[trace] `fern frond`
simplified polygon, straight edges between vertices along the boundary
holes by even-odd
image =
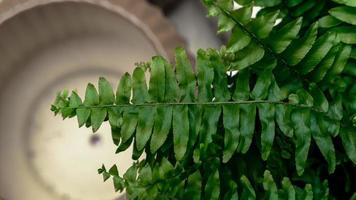
[[[329,125],[333,122],[340,124],[342,113],[338,104],[329,105],[326,99],[316,87],[310,89],[311,93],[307,92],[302,86],[295,93],[285,96],[273,75],[273,68],[268,67],[263,71],[256,73],[247,68],[240,71],[234,76],[230,75],[228,67],[223,64],[220,52],[212,50],[205,51],[199,50],[197,58],[197,75],[193,72],[186,53],[181,49],[177,49],[176,58],[177,62],[175,72],[169,63],[161,57],[154,57],[147,67],[138,66],[134,71],[132,77],[127,73],[122,77],[115,95],[109,82],[103,78],[99,79],[98,92],[93,84],[88,84],[84,101],[74,91],[69,98],[67,92],[60,93],[51,109],[56,113],[60,113],[64,118],[77,116],[79,125],[91,126],[94,132],[98,130],[102,123],[106,120],[110,122],[114,143],[118,146],[117,153],[126,150],[133,142],[134,146],[133,158],[138,159],[144,151],[152,157],[165,154],[165,149],[171,145],[174,150],[174,162],[185,163],[192,159],[197,163],[203,163],[210,159],[212,154],[216,156],[212,149],[221,149],[222,163],[228,163],[234,155],[248,153],[255,137],[260,137],[260,152],[262,160],[268,160],[275,141],[275,135],[278,127],[286,136],[291,138],[295,146],[295,166],[299,175],[303,175],[312,137],[328,162],[330,174],[334,171],[336,166],[335,151],[331,136],[324,129],[330,129]],[[348,146],[354,146],[352,137],[349,132],[341,132],[341,137],[347,148],[346,150],[352,161],[354,149]],[[219,119],[223,120],[224,134],[217,131]],[[211,147],[220,136],[222,142],[220,147]],[[212,177],[206,180],[215,182],[218,178],[216,172],[212,172]],[[210,193],[215,188],[209,188],[205,195],[216,195],[217,191]],[[146,85],[145,72],[150,74],[149,85]],[[257,126],[261,126],[261,130],[255,130]],[[313,99],[312,94],[319,97]]]

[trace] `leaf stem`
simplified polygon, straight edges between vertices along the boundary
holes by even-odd
[[[279,104],[288,106],[292,106],[302,108],[310,108],[314,110],[316,110],[311,106],[300,104],[296,104],[287,102],[279,101],[259,100],[248,100],[246,101],[229,101],[209,102],[166,102],[146,103],[136,104],[132,103],[128,104],[123,104],[115,105],[117,104],[107,105],[96,105],[92,106],[82,105],[78,107],[74,108],[75,107],[67,107],[72,109],[81,108],[89,108],[87,109],[94,108],[103,108],[122,107],[144,107],[165,106],[176,106],[193,105],[200,106],[207,105],[205,106],[214,105],[227,105],[248,104]]]

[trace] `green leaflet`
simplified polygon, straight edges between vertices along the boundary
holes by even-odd
[[[293,131],[291,119],[291,115],[292,107],[288,106],[281,105],[277,105],[275,106],[276,114],[276,121],[283,134],[287,136],[288,137],[292,137],[293,135]]]
[[[290,180],[289,179],[289,178],[284,177],[282,181],[282,188],[279,193],[279,195],[280,199],[293,200],[295,200],[296,193],[294,188]]]
[[[291,119],[294,125],[294,133],[296,150],[295,151],[295,156],[296,168],[298,175],[302,175],[304,171],[304,167],[305,167],[309,149],[311,140],[310,121],[310,112],[306,109],[297,109],[299,110],[294,110],[291,115]]]
[[[94,133],[99,129],[101,125],[104,121],[107,115],[107,110],[104,108],[92,108],[91,111],[91,121],[92,129]]]
[[[306,56],[301,62],[297,68],[302,74],[306,74],[312,71],[316,65],[318,65],[322,59],[326,56],[329,51],[333,46],[337,40],[337,34],[333,33],[326,33],[317,40],[313,46],[310,51]]]
[[[228,188],[229,186],[228,192],[225,193],[223,197],[223,200],[238,200],[238,196],[237,185],[234,181],[230,180],[228,183]]]
[[[277,187],[270,172],[267,169],[264,173],[263,183],[263,187],[266,192],[267,192],[266,195],[265,199],[272,200],[278,200],[278,192]]]
[[[355,128],[342,127],[340,131],[340,135],[342,142],[344,148],[347,155],[351,161],[355,164],[356,164],[356,139]]]
[[[335,149],[331,138],[329,134],[325,132],[322,132],[319,126],[320,120],[324,120],[319,116],[316,116],[312,114],[311,117],[311,125],[310,129],[312,133],[313,138],[317,145],[324,158],[325,158],[328,163],[328,167],[329,173],[333,173],[335,170],[336,166],[336,162]]]
[[[309,75],[313,81],[318,82],[319,82],[324,79],[324,78],[328,71],[333,65],[335,61],[336,56],[337,55],[340,49],[340,45],[336,45],[338,46],[334,46],[323,59],[313,71]]]
[[[272,80],[272,71],[268,69],[267,69],[259,76],[253,89],[251,93],[251,97],[254,99],[259,100],[267,98],[269,90]]]
[[[138,116],[138,120],[135,141],[137,150],[140,151],[143,149],[150,138],[151,136],[154,123],[154,121],[156,113],[156,107],[143,107],[139,112]]]
[[[235,153],[239,143],[240,138],[239,121],[240,121],[239,116],[239,106],[237,105],[224,105],[223,108],[223,117],[224,131],[225,129],[224,136],[224,144],[223,161],[224,163],[228,162],[233,155]]]
[[[121,130],[122,142],[123,143],[125,143],[130,139],[134,132],[136,128],[138,119],[138,114],[136,110],[134,110],[124,109],[123,116],[123,122]]]
[[[154,127],[151,139],[150,146],[151,153],[154,154],[163,144],[167,138],[169,132],[171,128],[172,116],[172,106],[160,106],[158,107],[157,108],[157,112],[154,123]]]
[[[241,136],[240,134],[240,139],[237,150],[240,152],[245,153],[247,152],[251,144],[255,128],[256,107],[256,106],[252,104],[250,105],[240,105],[240,130]]]
[[[181,48],[177,48],[176,51],[176,77],[179,84],[181,101],[184,102],[190,102],[195,100],[195,76],[193,72],[191,64],[185,51]]]
[[[282,54],[288,64],[293,66],[298,64],[307,54],[311,48],[312,48],[317,36],[318,30],[317,32],[318,27],[318,23],[314,23],[308,30],[305,35],[301,38],[293,41],[287,49]]]
[[[201,179],[202,181],[201,175],[199,171],[196,171],[188,177],[186,189],[184,197],[184,199],[199,200],[201,199],[201,187],[202,189],[201,183]]]
[[[73,91],[70,97],[69,106],[69,107],[74,108],[78,108],[81,104],[82,106],[82,101],[78,94],[74,91]]]
[[[255,4],[258,6],[267,7],[272,7],[277,5],[281,3],[283,1],[279,0],[267,0],[269,1],[263,0],[255,0]]]
[[[208,56],[206,52],[202,50],[198,50],[197,55],[197,68],[198,74],[197,72],[198,86],[198,101],[203,102],[212,100],[213,96],[211,88],[214,76],[214,72],[212,68],[209,67],[209,60]]]
[[[79,126],[79,127],[83,127],[81,126],[85,125],[89,118],[91,113],[91,110],[87,108],[78,108],[77,110],[76,108],[76,113]]]
[[[336,7],[329,10],[329,14],[338,19],[344,22],[354,25],[356,25],[356,8],[345,6],[339,6],[341,7]]]
[[[236,53],[235,58],[236,56],[236,60],[233,64],[232,62],[232,68],[237,70],[241,70],[250,66],[262,59],[265,53],[264,49],[263,49],[258,45],[254,42],[250,42],[250,44],[246,46],[243,50]]]
[[[219,199],[220,191],[220,183],[219,172],[217,169],[215,172],[210,175],[207,181],[205,189],[204,198],[204,199],[217,200]]]
[[[132,98],[132,102],[135,104],[143,103],[147,102],[149,98],[146,82],[145,76],[145,72],[143,68],[141,67],[136,67],[133,73],[132,82],[132,94],[133,92]],[[156,88],[159,89],[161,88]]]
[[[292,7],[296,6],[302,2],[304,1],[302,0],[287,0],[287,5],[288,7]]]
[[[99,103],[99,96],[95,87],[93,84],[89,83],[87,86],[85,96],[84,105],[87,106],[91,106],[98,105]]]
[[[316,4],[317,6],[317,2],[315,1],[305,1],[303,2],[294,9],[291,14],[292,16],[296,17],[300,16],[304,14],[307,14],[307,12],[313,9]]]
[[[199,136],[200,129],[201,129],[202,111],[201,106],[188,106],[189,110],[188,108],[189,127],[189,136],[188,145],[187,149],[192,149],[197,140]]]
[[[262,15],[258,17],[254,20],[250,22],[247,26],[249,30],[250,31],[255,34],[258,38],[263,39],[268,37],[270,33],[279,14],[279,11],[275,12],[273,12]]]
[[[132,85],[132,82],[130,74],[126,73],[121,77],[119,84],[117,88],[116,95],[116,103],[117,105],[122,104],[126,104],[130,102]]]
[[[255,190],[253,188],[250,182],[247,177],[243,175],[242,177],[241,175],[240,181],[242,185],[241,199],[251,200],[255,200],[256,198]]]
[[[172,65],[168,64],[168,62],[166,61],[164,62],[165,72],[165,92],[164,101],[167,102],[175,102],[180,99],[179,98],[178,84],[174,73]]]
[[[339,74],[343,71],[345,66],[347,63],[351,53],[352,48],[351,45],[344,45],[342,49],[340,50],[336,56],[334,63],[331,68],[328,72],[326,76],[326,79],[330,81],[330,80],[334,79],[335,76]]]
[[[258,104],[259,118],[260,118],[261,126],[261,143],[262,151],[261,149],[262,159],[266,161],[268,157],[272,148],[273,143],[275,134],[275,120],[274,122],[275,114],[275,106],[271,104]]]
[[[327,99],[326,98],[324,94],[316,84],[310,84],[309,89],[310,93],[313,98],[313,104],[315,108],[320,110],[322,112],[327,112],[329,108],[329,104]]]
[[[338,25],[342,23],[342,22],[335,18],[329,15],[327,15],[318,20],[319,26],[321,28],[330,28]]]
[[[186,152],[188,143],[189,135],[189,125],[188,110],[188,106],[175,106],[173,109],[173,119],[172,124],[173,122],[173,128],[174,148],[175,156],[178,161],[182,159]]]
[[[278,53],[282,53],[290,44],[292,40],[296,39],[301,27],[302,22],[302,18],[300,17],[295,20],[285,25],[280,29],[275,32],[272,32],[270,36],[269,36],[267,40],[267,44],[272,48],[274,52]]]
[[[98,82],[99,88],[99,100],[101,105],[110,105],[114,103],[115,99],[114,92],[113,94],[113,89],[111,85],[105,78],[101,77],[99,79],[99,84]]]
[[[356,27],[352,26],[337,26],[339,27],[332,28],[331,31],[336,32],[338,35],[341,41],[346,44],[356,44]]]
[[[243,7],[242,7],[236,10],[232,11],[232,13],[231,13],[234,18],[234,19],[238,20],[241,24],[245,25],[249,23],[251,19],[252,13],[252,6],[245,6]]]
[[[249,83],[250,77],[250,73],[247,68],[246,70],[242,70],[238,72],[236,82],[236,87],[232,97],[232,99],[236,101],[239,100],[248,100],[250,95],[250,88]]]
[[[122,139],[115,153],[117,154],[124,151],[130,147],[132,143],[133,139],[133,137],[131,137],[125,142],[124,143]]]
[[[354,0],[331,0],[337,3],[342,4],[353,7],[356,7],[356,1]]]
[[[239,26],[235,26],[232,31],[232,35],[227,45],[228,51],[233,52],[237,52],[249,45],[251,41],[251,39]]]
[[[228,87],[228,83],[225,66],[222,60],[218,54],[211,51],[210,56],[210,63],[212,67],[213,69],[214,67],[214,78],[213,83],[214,93],[214,97],[215,97],[214,101],[227,101],[231,99],[231,95]]]
[[[221,112],[221,107],[219,106],[204,106],[203,109],[202,119],[201,122],[201,126],[199,134],[200,138],[199,139],[202,146],[202,148],[200,151],[200,156],[204,158],[209,142],[210,144],[213,140],[213,135],[216,134],[217,130],[218,119],[219,119]]]
[[[162,102],[164,101],[165,93],[165,89],[162,89],[162,87],[165,87],[165,62],[166,62],[162,57],[156,56],[152,58],[151,67],[151,73],[149,85],[149,92],[151,99],[155,102]]]

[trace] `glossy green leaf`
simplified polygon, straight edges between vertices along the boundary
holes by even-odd
[[[219,172],[217,169],[215,172],[210,175],[207,181],[205,189],[205,194],[204,199],[217,200],[219,199],[220,191],[220,183]]]
[[[236,26],[235,26],[232,31],[232,35],[227,45],[228,51],[232,52],[236,52],[244,48],[251,43],[251,39],[240,27]]]
[[[167,102],[174,102],[178,100],[179,100],[179,96],[178,85],[173,69],[173,66],[166,61],[165,62],[165,74],[166,78],[165,85],[165,94],[164,101]]]
[[[172,124],[172,106],[160,106],[158,107],[157,108],[157,113],[154,122],[154,127],[151,139],[150,146],[151,153],[154,154],[163,144],[166,140]]]
[[[89,83],[87,86],[85,96],[84,105],[87,106],[91,106],[98,105],[99,103],[99,96],[96,89],[94,85]]]
[[[250,88],[249,83],[250,77],[250,73],[247,68],[246,70],[242,70],[238,72],[236,82],[236,87],[232,97],[234,101],[239,100],[248,100],[250,95]]]
[[[324,78],[328,71],[333,65],[335,61],[336,55],[340,53],[337,52],[340,52],[340,45],[336,45],[338,46],[334,46],[323,59],[313,71],[309,75],[313,81],[318,82],[319,82],[324,79]]]
[[[345,6],[339,6],[341,7],[336,7],[329,10],[330,15],[331,15],[336,18],[344,22],[354,25],[356,25],[356,8]]]
[[[211,101],[213,97],[213,95],[211,87],[213,81],[214,75],[214,69],[209,67],[209,60],[208,56],[206,52],[202,50],[198,50],[197,55],[197,69],[198,89],[198,101]]]
[[[353,7],[356,7],[356,0],[331,0],[337,3],[342,4]]]
[[[323,119],[314,115],[311,115],[311,125],[310,129],[312,133],[312,136],[318,147],[323,156],[326,160],[328,163],[328,169],[329,173],[333,173],[335,170],[336,166],[336,162],[335,149],[331,138],[329,134],[325,132],[322,132],[319,126],[319,121]]]
[[[136,67],[133,73],[132,80],[132,89],[133,93],[132,100],[133,103],[138,104],[146,102],[149,100],[149,96],[148,92],[147,87],[145,76],[145,72],[143,68],[141,67]],[[161,87],[160,90],[162,90]]]
[[[284,51],[283,56],[288,64],[293,66],[298,64],[307,54],[313,46],[314,43],[317,37],[318,30],[318,24],[314,23],[308,30],[305,35],[301,38],[293,41],[288,48]]]
[[[328,72],[326,76],[326,79],[329,80],[333,80],[335,76],[336,76],[341,73],[344,69],[347,63],[351,53],[352,48],[351,45],[344,45],[341,50],[340,50],[336,56],[335,60],[331,68]]]
[[[125,73],[121,78],[119,84],[117,88],[116,95],[116,104],[126,104],[130,102],[132,86],[132,82],[131,77],[129,73]]]
[[[98,82],[99,88],[99,98],[100,104],[105,105],[110,105],[114,103],[115,99],[114,92],[113,94],[113,89],[111,85],[105,78],[101,77],[99,79],[99,84]]]
[[[258,38],[262,39],[267,38],[272,30],[272,29],[279,14],[279,11],[275,12],[272,12],[258,17],[254,20],[249,23],[248,26],[249,31],[250,31],[255,34]]]
[[[329,51],[333,46],[337,40],[337,34],[333,33],[327,33],[320,37],[315,43],[308,54],[306,56],[301,62],[297,68],[302,74],[306,74],[310,72],[314,69],[316,65],[318,65],[321,61],[327,54]]]
[[[324,28],[330,28],[338,25],[342,23],[342,22],[335,18],[329,15],[327,15],[318,20],[319,26],[319,27]]]
[[[275,106],[276,114],[276,121],[283,134],[287,136],[288,137],[292,137],[294,132],[292,126],[291,118],[291,114],[292,108],[289,106],[281,105],[277,105]]]
[[[202,187],[201,182],[202,178],[200,172],[198,171],[196,171],[188,177],[186,189],[185,194],[185,199],[197,200],[201,200],[201,191]]]
[[[273,200],[278,200],[278,192],[277,187],[270,172],[271,171],[266,170],[264,173],[263,183],[263,187],[266,192],[266,198],[264,199]]]
[[[256,195],[255,191],[247,177],[243,175],[240,179],[240,181],[242,185],[243,189],[242,187],[241,199],[251,200],[255,200],[256,199]]]
[[[76,108],[76,113],[79,126],[80,127],[81,127],[86,124],[86,123],[90,117],[91,111],[90,109],[86,108],[78,108],[77,110]]]
[[[251,93],[251,97],[254,99],[259,100],[267,98],[269,91],[270,86],[272,81],[272,74],[271,70],[265,70],[258,78],[254,87]]]
[[[243,153],[247,152],[251,144],[255,128],[256,107],[256,106],[252,104],[250,105],[240,105],[240,131],[241,135],[240,136],[240,140],[238,146],[238,151]]]
[[[179,84],[180,92],[180,97],[183,102],[190,102],[195,100],[195,76],[193,70],[186,52],[181,48],[177,48],[176,51],[176,77]]]
[[[327,112],[329,108],[329,104],[328,101],[323,92],[316,84],[310,84],[309,89],[310,93],[313,98],[313,103],[314,107],[322,112]]]
[[[134,132],[136,128],[138,119],[138,114],[136,110],[124,110],[123,117],[123,122],[121,130],[122,142],[124,143],[130,139]]]
[[[352,26],[339,26],[337,27],[331,29],[331,30],[337,33],[341,41],[346,44],[356,44],[356,27]]]
[[[284,177],[282,181],[282,188],[279,194],[280,199],[293,200],[295,200],[296,196],[296,193],[294,187],[291,182],[289,178],[285,177]]]
[[[82,106],[82,101],[78,94],[74,91],[73,91],[70,97],[69,106],[69,107],[74,108],[78,108],[81,104]]]
[[[251,20],[252,12],[252,6],[245,6],[243,7],[242,7],[236,10],[232,11],[232,15],[234,18],[235,19],[240,22],[240,23],[244,25],[249,24],[247,23]]]
[[[236,151],[237,148],[239,143],[240,138],[239,121],[240,121],[239,116],[239,105],[224,105],[223,108],[223,115],[224,135],[224,142],[223,161],[224,163],[228,162]]]
[[[264,49],[263,49],[258,45],[254,42],[250,42],[243,50],[236,53],[235,58],[236,56],[236,61],[232,63],[232,68],[237,70],[241,70],[250,66],[254,64],[262,59],[265,53]]]
[[[142,107],[144,108],[140,109],[138,116],[137,128],[136,133],[136,147],[138,151],[140,151],[144,148],[146,144],[149,140],[151,136],[154,123],[154,121],[156,113],[156,107]]]
[[[208,147],[208,144],[212,142],[213,140],[213,135],[216,134],[217,130],[218,120],[221,114],[221,107],[219,106],[204,106],[204,110],[203,112],[201,124],[201,128],[199,134],[200,138],[200,142],[203,146],[202,152],[200,153],[205,153]]]
[[[93,132],[95,132],[99,129],[101,125],[104,121],[107,115],[107,111],[106,108],[92,108],[91,111],[91,120],[92,128]]]
[[[351,128],[343,127],[340,131],[340,135],[342,142],[344,148],[347,155],[351,161],[355,164],[356,164],[356,139],[355,128]]]
[[[302,18],[300,17],[293,21],[288,23],[282,27],[282,28],[275,32],[271,32],[273,33],[268,37],[267,42],[276,53],[280,53],[284,51],[290,44],[292,40],[296,39],[300,30],[302,23]]]
[[[174,148],[175,156],[178,161],[182,159],[186,152],[189,138],[189,125],[188,110],[188,106],[175,106],[173,109],[173,134]]]
[[[159,56],[156,56],[152,58],[151,67],[151,73],[149,85],[149,92],[151,99],[155,102],[162,102],[164,101],[165,93],[165,83],[166,79],[165,72],[165,59]]]
[[[298,175],[302,175],[304,171],[304,167],[305,167],[309,150],[311,140],[310,119],[310,112],[306,109],[299,109],[293,111],[291,117],[291,119],[294,125],[295,149],[296,148],[295,152],[295,156],[296,168]]]
[[[262,159],[266,161],[268,157],[272,148],[273,143],[275,134],[275,120],[274,122],[275,114],[275,106],[271,104],[258,104],[258,109],[259,117],[261,125],[261,144],[262,150],[261,148]]]

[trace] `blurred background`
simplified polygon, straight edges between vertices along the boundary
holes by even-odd
[[[57,92],[65,88],[78,90],[81,96],[88,82],[96,83],[99,76],[105,76],[115,88],[120,77],[125,72],[132,72],[135,63],[149,60],[151,56],[159,54],[173,61],[175,47],[179,46],[187,48],[193,56],[198,48],[218,47],[223,40],[216,35],[216,23],[206,18],[206,12],[199,0],[36,0],[0,0],[0,199],[13,200],[35,199],[40,200],[82,200],[106,200],[119,199],[122,194],[115,193],[111,181],[104,183],[96,171],[103,163],[108,166],[118,164],[121,175],[132,163],[131,150],[119,155],[114,155],[115,147],[111,141],[110,127],[106,124],[95,134],[91,134],[91,129],[79,128],[75,119],[63,121],[60,117],[55,117],[49,110]]]

